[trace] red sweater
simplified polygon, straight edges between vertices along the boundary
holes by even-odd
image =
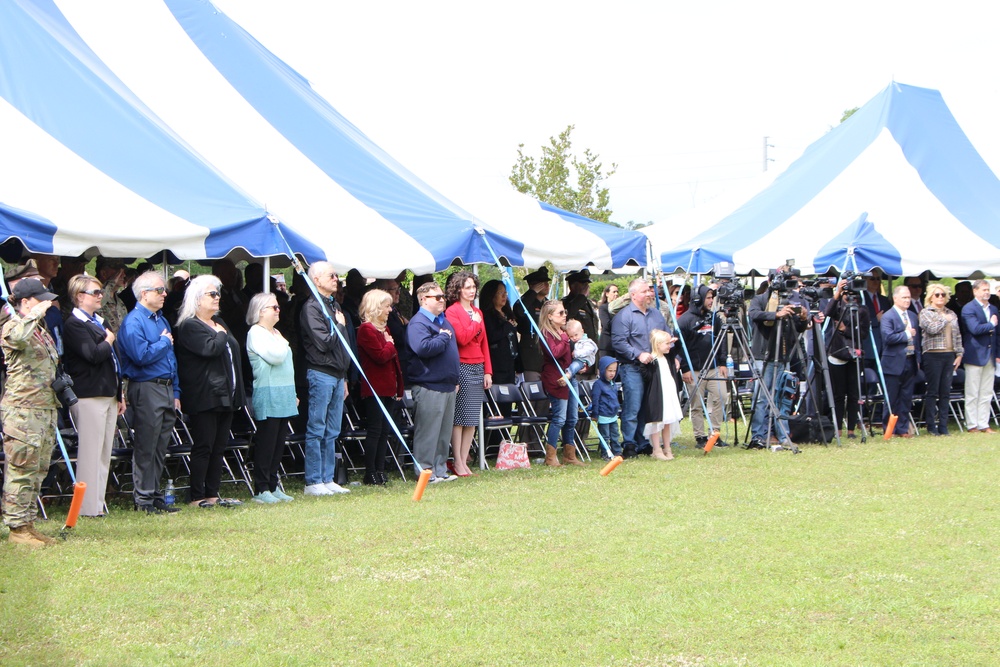
[[[392,340],[386,340],[384,334],[376,329],[370,322],[364,322],[357,331],[357,344],[361,366],[379,397],[402,397],[404,391],[403,378],[397,351]],[[361,379],[361,398],[367,398],[373,395],[368,383]]]
[[[459,352],[460,362],[470,364],[484,363],[484,373],[492,375],[492,368],[486,331],[482,312],[473,306],[473,311],[479,314],[480,322],[475,322],[458,301],[446,309],[445,316],[455,330],[455,336]]]
[[[549,396],[559,399],[569,399],[569,390],[567,386],[558,384],[558,380],[563,374],[553,361],[548,351],[543,350],[543,363],[541,373],[541,380],[545,391]],[[544,339],[564,371],[572,361],[572,347],[567,333],[562,331],[559,340],[547,331],[543,331]]]

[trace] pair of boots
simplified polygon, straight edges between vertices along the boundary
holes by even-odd
[[[35,529],[33,524],[26,524],[26,525],[10,529],[9,542],[16,544],[22,544],[34,547],[41,547],[53,545],[59,543],[56,539],[46,536]]]
[[[585,464],[576,458],[576,449],[574,445],[565,445],[563,448],[563,462],[567,465],[571,465],[584,466]],[[559,462],[556,448],[550,445],[546,445],[546,455],[544,464],[553,467],[561,467],[562,463]]]

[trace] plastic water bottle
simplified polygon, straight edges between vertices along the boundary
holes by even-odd
[[[734,377],[734,362],[731,354],[727,356],[726,361],[727,377],[732,378]]]
[[[176,498],[176,490],[173,479],[168,479],[164,494],[164,503],[169,506],[174,505]]]

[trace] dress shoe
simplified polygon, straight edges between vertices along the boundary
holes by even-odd
[[[136,511],[143,512],[149,514],[162,514],[163,512],[154,507],[152,503],[138,503],[133,506]]]
[[[912,438],[913,434],[909,432],[908,432],[900,434],[896,434],[896,437],[905,438],[905,439]]]
[[[179,512],[180,508],[175,506],[166,504],[164,500],[160,498],[153,499],[152,505],[157,511],[164,513],[172,513]]]

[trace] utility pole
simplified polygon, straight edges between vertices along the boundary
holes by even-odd
[[[768,168],[768,163],[775,161],[768,157],[768,147],[775,147],[768,143],[769,136],[765,136],[763,139],[763,171],[766,172]]]

